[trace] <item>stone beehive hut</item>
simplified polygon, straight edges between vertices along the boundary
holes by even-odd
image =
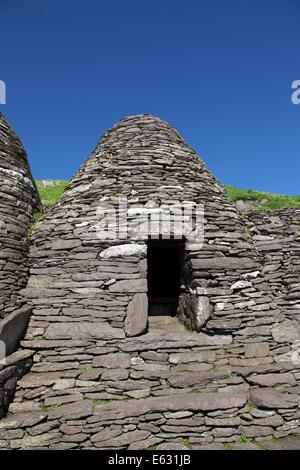
[[[27,273],[26,261],[28,248],[28,230],[32,220],[33,213],[40,209],[39,197],[31,175],[26,154],[20,141],[0,112],[0,319],[4,317],[16,308],[16,295],[19,289],[25,286]]]
[[[33,359],[32,369],[19,382],[9,416],[0,423],[6,434],[1,442],[3,448],[116,448],[143,449],[154,445],[163,448],[179,448],[188,441],[193,448],[238,441],[241,435],[259,440],[299,433],[299,361],[295,360],[293,347],[299,336],[297,314],[299,307],[299,214],[284,212],[271,221],[265,215],[242,216],[228,199],[222,186],[209,172],[203,162],[172,127],[160,119],[145,115],[124,118],[102,137],[95,149],[68,185],[61,199],[38,224],[32,238],[29,260],[30,274],[26,288],[20,292],[20,301],[33,308],[30,323],[17,360]],[[158,223],[168,208],[194,208],[204,204],[204,238],[195,224],[180,237],[172,224],[167,237],[168,224]],[[195,222],[194,212],[190,212],[185,220]]]
[[[94,151],[71,181],[60,201],[47,215],[39,225],[34,237],[31,252],[31,275],[24,295],[35,306],[34,315],[40,316],[39,310],[47,308],[47,335],[54,338],[77,334],[77,322],[86,322],[86,332],[92,330],[95,335],[98,330],[101,336],[105,330],[118,337],[139,335],[147,331],[148,314],[178,313],[184,322],[193,329],[232,334],[252,320],[255,312],[250,308],[255,305],[253,292],[260,289],[261,279],[255,281],[256,287],[251,282],[259,269],[259,262],[253,241],[245,229],[243,220],[219,183],[208,171],[204,164],[172,127],[159,119],[148,116],[138,116],[122,120],[103,136]],[[149,233],[136,238],[136,229],[161,211],[164,205],[177,206],[181,205],[204,205],[205,238],[203,247],[194,237],[194,231],[175,239],[171,228],[171,240],[164,237],[164,223],[158,226],[155,239]],[[118,227],[120,211],[120,195],[127,198],[126,214],[127,235]],[[102,226],[108,227],[112,236],[106,239],[98,234]],[[228,313],[223,305],[225,296],[228,303],[231,298],[232,304]],[[247,288],[251,287],[251,296],[247,296]],[[236,289],[229,289],[237,281]],[[266,301],[265,307],[269,311],[270,307]]]

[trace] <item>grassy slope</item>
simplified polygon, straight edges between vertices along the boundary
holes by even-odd
[[[253,200],[253,204],[256,201],[266,201],[264,204],[254,207],[255,209],[266,210],[274,210],[286,207],[300,207],[300,196],[287,196],[262,192],[259,192],[251,190],[242,190],[229,186],[224,186],[227,192],[229,197],[232,201],[241,200]],[[39,191],[43,206],[45,207],[49,207],[55,204],[62,194],[68,182],[67,180],[56,180],[57,185],[44,188],[42,187],[40,182],[36,181],[37,186]]]
[[[54,205],[58,200],[61,196],[68,182],[67,180],[47,180],[50,181],[55,181],[55,186],[46,187],[46,188],[42,187],[40,181],[36,181],[37,187],[39,192],[43,207],[49,207]]]
[[[251,190],[242,190],[235,188],[231,186],[225,186],[230,199],[233,201],[240,200],[253,200],[253,202],[258,201],[265,201],[263,205],[255,206],[255,209],[266,210],[275,210],[280,209],[286,207],[300,207],[300,196],[288,196],[282,195],[263,192],[259,192]]]

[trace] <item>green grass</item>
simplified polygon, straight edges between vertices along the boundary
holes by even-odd
[[[232,444],[230,443],[223,443],[223,448],[226,450],[232,450]]]
[[[223,186],[226,190],[230,200],[234,201],[239,200],[247,200],[253,201],[253,209],[258,210],[276,210],[288,207],[300,207],[300,196],[288,196],[264,192],[260,192],[249,189],[250,190],[243,190],[227,185]],[[42,187],[40,181],[36,181],[37,187],[39,192],[43,207],[51,207],[59,200],[69,180],[46,180],[56,182],[55,186],[45,187],[47,188]],[[116,196],[119,192],[114,188],[112,188],[111,196]],[[260,205],[255,205],[255,202],[263,201],[263,200],[267,201]]]
[[[248,408],[249,412],[255,409],[257,409],[257,406],[250,400],[249,399],[246,405]]]
[[[104,401],[105,400],[97,399],[93,399],[92,402],[92,406],[93,410],[95,410],[97,406],[103,403]],[[106,403],[108,402],[107,400]]]
[[[68,182],[67,180],[46,180],[49,181],[53,181],[56,183],[55,186],[43,187],[41,186],[41,182],[36,180],[36,184],[38,189],[42,204],[43,207],[50,207],[52,206],[58,201],[62,194]]]
[[[242,434],[239,439],[239,442],[243,444],[247,444],[249,441],[249,439],[246,435]]]
[[[39,409],[42,411],[48,411],[53,410],[57,408],[62,405],[57,404],[55,405],[45,405],[44,402],[41,402],[39,405]]]
[[[42,216],[43,215],[42,212],[38,211],[35,211],[32,218],[32,222],[27,231],[27,234],[29,238],[31,237],[35,229],[37,223]]]
[[[282,208],[291,207],[300,207],[300,196],[287,196],[283,195],[264,192],[260,192],[251,190],[243,190],[230,186],[224,186],[226,190],[230,200],[234,201],[239,200],[248,200],[253,201],[253,203],[265,200],[267,201],[264,204],[253,207],[257,210],[277,210]]]
[[[190,442],[187,438],[181,438],[179,441],[180,444],[185,447],[189,449],[193,448],[192,447],[192,444]]]

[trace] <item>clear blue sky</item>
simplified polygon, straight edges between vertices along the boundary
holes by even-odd
[[[135,114],[150,113],[165,119],[177,128],[189,144],[200,154],[214,174],[224,183],[243,188],[290,194],[299,194],[300,146],[300,107],[291,103],[291,82],[300,78],[300,0],[71,0],[0,0],[1,49],[0,62],[0,78],[7,84],[7,103],[0,108],[21,137],[28,153],[34,177],[38,179],[70,178],[93,148],[101,134],[123,116]]]

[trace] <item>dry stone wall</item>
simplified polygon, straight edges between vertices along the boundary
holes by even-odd
[[[261,254],[261,261],[263,265],[263,274],[266,281],[273,296],[273,301],[276,305],[276,310],[271,327],[272,340],[275,342],[273,351],[279,361],[281,354],[283,359],[286,354],[290,354],[290,345],[295,349],[291,351],[296,357],[300,349],[300,269],[300,209],[288,208],[270,213],[261,212],[262,211],[249,214],[249,219],[254,223],[257,230],[253,235],[253,239]]]
[[[71,181],[58,204],[46,214],[35,233],[30,253],[31,275],[23,296],[34,308],[31,325],[39,324],[39,331],[48,336],[58,335],[58,329],[77,328],[76,323],[87,322],[102,323],[115,329],[114,334],[139,334],[146,330],[147,312],[147,302],[143,294],[147,294],[147,239],[135,239],[136,228],[166,204],[204,204],[205,216],[205,231],[204,246],[187,238],[179,311],[180,316],[186,325],[197,331],[204,328],[209,333],[220,331],[227,334],[237,336],[236,330],[245,330],[245,326],[260,328],[259,320],[255,319],[257,310],[269,310],[273,308],[270,297],[264,291],[267,287],[261,275],[261,267],[256,248],[244,225],[244,220],[228,199],[222,186],[208,171],[204,164],[171,126],[153,116],[137,116],[122,120],[103,136],[94,151]],[[103,214],[99,208],[103,204],[109,204],[119,216],[119,195],[128,198],[126,212],[128,223],[128,238],[124,239],[120,232],[114,240],[103,241],[99,237],[99,222],[105,221],[113,233],[116,228],[115,215]],[[134,318],[140,325],[132,324]]]
[[[30,251],[30,278],[19,296],[33,310],[21,352],[34,351],[32,370],[18,381],[17,389],[7,417],[0,422],[0,447],[10,449],[38,448],[65,449],[143,449],[156,447],[160,449],[211,448],[247,440],[264,447],[273,437],[280,438],[300,434],[300,364],[294,348],[298,329],[299,254],[298,211],[290,210],[270,216],[262,212],[242,216],[228,199],[223,189],[196,154],[169,124],[151,116],[136,116],[122,120],[103,136],[94,151],[71,181],[58,204],[48,212],[36,228]],[[164,204],[205,203],[205,233],[203,246],[186,239],[179,313],[182,323],[175,318],[148,317],[147,240],[135,240],[138,211],[144,220]],[[106,222],[113,231],[117,225],[113,212],[103,213],[98,207],[107,202],[118,211],[120,193],[129,198],[126,210],[131,238],[117,237],[114,241],[98,238],[99,223]]]
[[[27,260],[27,254],[29,246],[27,233],[32,220],[33,212],[40,209],[39,197],[30,171],[26,154],[20,141],[1,113],[0,116],[0,320],[16,308],[17,298],[17,293],[26,283],[28,271]]]
[[[15,352],[26,331],[31,311],[27,306],[19,308],[22,303],[17,299],[18,291],[25,286],[28,274],[28,267],[27,260],[29,245],[28,230],[32,222],[33,212],[40,209],[39,197],[30,170],[26,154],[20,141],[0,112],[0,418],[6,413],[9,405],[13,398],[17,381],[31,367],[33,353],[23,351]]]
[[[232,351],[228,338],[220,335],[211,337],[201,333],[174,330],[175,325],[170,324],[165,331],[161,328],[135,338],[96,339],[91,337],[72,338],[66,334],[64,339],[24,339],[23,349],[35,350],[34,363],[30,372],[21,379],[9,415],[0,422],[1,448],[102,449],[143,449],[151,447],[184,449],[183,441],[194,449],[205,448],[214,445],[239,442],[242,437],[259,444],[274,437],[279,438],[299,434],[299,365],[288,362],[277,364],[265,361],[259,364],[258,359],[266,356],[269,352],[250,343],[245,348],[246,365],[230,363]],[[243,357],[245,351],[239,350],[239,358]]]

